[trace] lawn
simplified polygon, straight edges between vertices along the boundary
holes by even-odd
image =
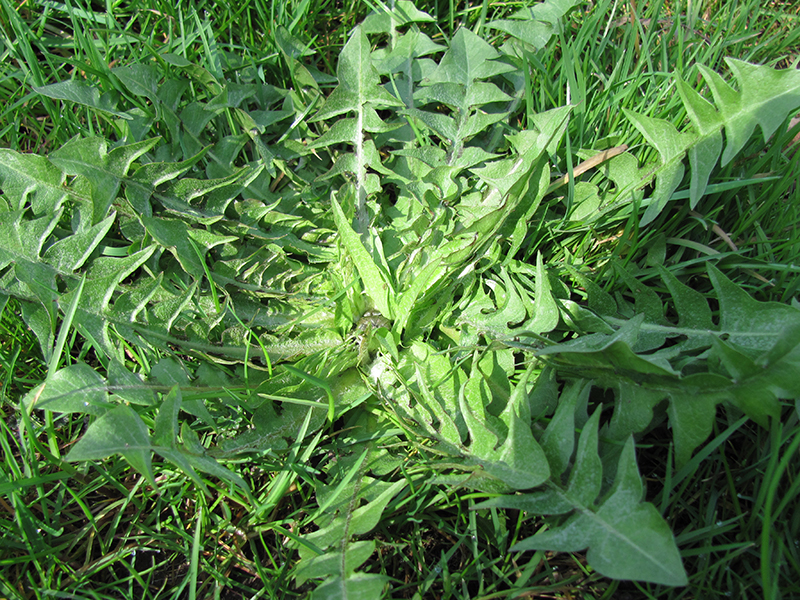
[[[0,448],[0,598],[608,598],[800,598],[800,190],[800,5],[783,2],[576,0],[468,4],[438,1],[169,3],[0,1],[0,365],[3,373]]]

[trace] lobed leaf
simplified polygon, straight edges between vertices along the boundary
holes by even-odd
[[[767,426],[769,417],[777,417],[780,409],[778,398],[800,395],[800,387],[787,376],[795,363],[800,341],[787,337],[787,331],[800,331],[800,311],[787,305],[754,300],[709,263],[708,271],[720,303],[719,324],[712,324],[709,303],[678,282],[662,268],[662,278],[673,295],[680,325],[666,324],[659,301],[633,320],[606,318],[607,322],[618,327],[614,334],[595,334],[535,351],[541,356],[552,356],[561,369],[594,379],[598,385],[616,390],[616,405],[609,432],[617,440],[642,431],[652,422],[654,405],[665,399],[669,401],[668,413],[675,442],[676,464],[683,465],[711,433],[718,403],[729,401],[763,426]],[[653,292],[626,275],[638,302],[654,302]],[[654,352],[667,338],[684,337],[678,346]],[[684,360],[679,353],[682,347],[692,352],[692,360]],[[697,355],[700,349],[708,350],[706,354]],[[648,319],[647,310],[655,311]]]
[[[381,5],[364,19],[361,26],[366,33],[389,33],[398,27],[417,22],[433,22],[436,20],[427,13],[418,9],[411,0],[397,0],[391,4],[391,10]]]
[[[116,198],[122,179],[126,176],[133,162],[154,147],[160,141],[156,138],[117,147],[109,151],[107,142],[100,138],[85,138],[73,140],[51,154],[50,161],[69,175],[82,175],[89,181],[92,189],[91,202],[92,206],[91,223],[82,224],[85,229],[106,218],[109,209]]]
[[[36,155],[22,154],[12,150],[0,148],[0,188],[3,192],[5,206],[0,206],[6,211],[20,211],[30,201],[32,210],[36,216],[56,214],[69,193],[66,183],[66,175],[45,157]]]
[[[652,222],[662,211],[680,183],[683,175],[683,157],[688,153],[692,173],[690,185],[690,207],[694,207],[705,192],[710,175],[719,160],[720,166],[726,166],[742,149],[759,125],[765,144],[782,123],[800,107],[800,75],[796,69],[779,70],[726,57],[726,62],[737,81],[740,89],[736,90],[719,75],[704,65],[699,67],[715,101],[714,106],[683,82],[678,79],[677,88],[695,130],[681,135],[668,121],[646,117],[626,110],[625,114],[658,151],[661,160],[653,172],[641,181],[640,188],[655,174],[656,186],[653,198],[641,221],[641,226]],[[722,147],[721,129],[724,129],[726,143],[720,159]]]
[[[604,576],[680,586],[688,582],[675,541],[666,523],[652,504],[642,502],[643,486],[636,466],[633,439],[629,437],[619,459],[612,489],[605,497],[600,497],[603,469],[598,450],[598,425],[600,412],[598,408],[586,424],[578,439],[575,460],[566,487],[551,479],[543,491],[513,496],[503,496],[478,504],[475,508],[501,507],[526,510],[541,514],[556,514],[573,513],[566,520],[515,544],[511,551],[543,550],[571,552],[587,549],[588,564]]]
[[[507,19],[499,19],[488,22],[486,26],[490,28],[498,29],[538,49],[544,48],[552,36],[562,31],[561,23],[568,12],[580,3],[578,0],[548,0],[521,9],[514,13]]]

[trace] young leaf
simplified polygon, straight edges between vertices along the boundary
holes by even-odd
[[[363,28],[358,26],[341,52],[337,69],[339,84],[331,94],[312,121],[319,121],[336,117],[345,113],[355,113],[354,121],[350,126],[352,136],[348,141],[354,146],[352,166],[346,168],[355,174],[356,204],[356,218],[360,234],[364,234],[367,228],[366,201],[368,192],[367,165],[375,168],[376,162],[368,163],[363,133],[381,128],[381,121],[373,109],[381,107],[404,106],[401,102],[379,85],[378,75],[371,63],[369,42]]]
[[[335,197],[334,195],[331,200],[335,222],[343,244],[353,260],[361,278],[367,293],[376,308],[385,318],[392,320],[394,316],[394,292],[393,287],[387,276],[379,269],[362,243],[360,238],[350,225]]]
[[[394,397],[398,413],[417,422],[416,434],[438,441],[437,450],[459,460],[465,470],[474,470],[479,467],[486,485],[494,489],[525,489],[539,485],[549,477],[550,473],[544,452],[531,433],[531,420],[527,381],[530,374],[530,368],[517,382],[510,395],[494,399],[491,391],[494,386],[487,375],[476,367],[468,377],[460,368],[454,367],[440,356],[433,355],[429,346],[417,342],[410,352],[402,355],[399,376],[406,378],[403,387],[410,391],[410,397]],[[487,412],[491,402],[494,414]],[[392,385],[387,377],[386,384]]]

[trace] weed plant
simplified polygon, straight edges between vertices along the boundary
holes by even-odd
[[[786,598],[799,596],[800,286],[799,265],[800,8],[781,2],[659,2],[550,0],[544,3],[369,2],[105,3],[0,0],[0,191],[0,364],[3,370],[0,451],[0,596],[11,598],[502,598]]]

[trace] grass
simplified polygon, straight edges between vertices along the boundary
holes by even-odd
[[[311,516],[321,499],[360,468],[352,449],[360,423],[354,421],[290,448],[285,456],[266,451],[228,462],[252,489],[252,498],[227,482],[202,474],[194,481],[165,461],[154,462],[158,493],[121,458],[73,464],[62,459],[87,428],[84,415],[24,410],[19,400],[48,374],[48,365],[15,300],[0,303],[0,368],[3,372],[0,479],[0,598],[286,598],[307,596],[313,583],[295,584],[297,557],[292,542],[313,527]],[[391,500],[372,536],[379,545],[366,570],[393,578],[393,598],[548,597],[561,598],[800,598],[800,540],[799,407],[785,402],[782,417],[767,429],[720,411],[712,438],[688,465],[675,471],[667,428],[638,448],[640,469],[648,484],[648,495],[674,530],[691,582],[685,589],[607,580],[588,569],[583,553],[507,552],[507,548],[543,526],[517,512],[468,510],[480,498],[465,487],[430,483],[438,456],[402,441],[398,422],[380,421],[382,443],[392,446],[391,464],[409,481],[410,493]],[[124,93],[113,67],[149,61],[164,50],[186,57],[216,76],[228,62],[255,71],[262,80],[291,88],[295,76],[274,39],[281,27],[316,51],[304,64],[332,74],[349,32],[374,6],[368,2],[200,2],[190,7],[149,0],[143,3],[13,3],[1,0],[0,37],[4,43],[0,65],[0,147],[47,154],[77,135],[121,136],[114,120],[78,105],[67,106],[36,94],[31,88],[69,79],[78,73],[109,94]],[[580,152],[642,141],[621,118],[623,108],[682,124],[686,118],[669,73],[696,82],[699,63],[724,72],[723,56],[794,69],[800,53],[800,8],[783,3],[750,1],[644,2],[601,0],[571,14],[563,31],[547,47],[525,57],[534,66],[519,118],[524,127],[535,113],[570,102],[577,106],[552,170],[564,175],[586,157]],[[607,291],[619,285],[608,259],[613,255],[634,266],[650,253],[666,255],[669,270],[707,294],[711,286],[696,277],[709,257],[717,257],[729,276],[760,301],[796,302],[800,282],[799,153],[797,122],[764,148],[756,141],[722,171],[717,181],[751,180],[745,187],[713,189],[692,211],[683,204],[665,212],[646,230],[638,231],[632,220],[609,220],[597,228],[568,220],[567,209],[576,199],[571,182],[521,249],[529,261],[544,249],[551,265],[564,261],[591,266]],[[416,3],[437,19],[424,27],[434,40],[450,38],[461,24],[474,28],[517,9],[522,3],[464,5],[453,1]],[[203,400],[233,428],[242,422],[236,403],[248,398],[248,390],[227,389],[185,388],[184,399]],[[103,363],[91,344],[69,330],[58,364]],[[153,359],[129,345],[129,363],[151,373]],[[147,97],[124,95],[127,105],[148,108]],[[201,443],[223,434],[200,427]],[[182,367],[196,377],[201,366],[187,359]],[[227,112],[219,122],[219,136],[226,134]],[[339,471],[325,471],[334,462],[343,465]]]

